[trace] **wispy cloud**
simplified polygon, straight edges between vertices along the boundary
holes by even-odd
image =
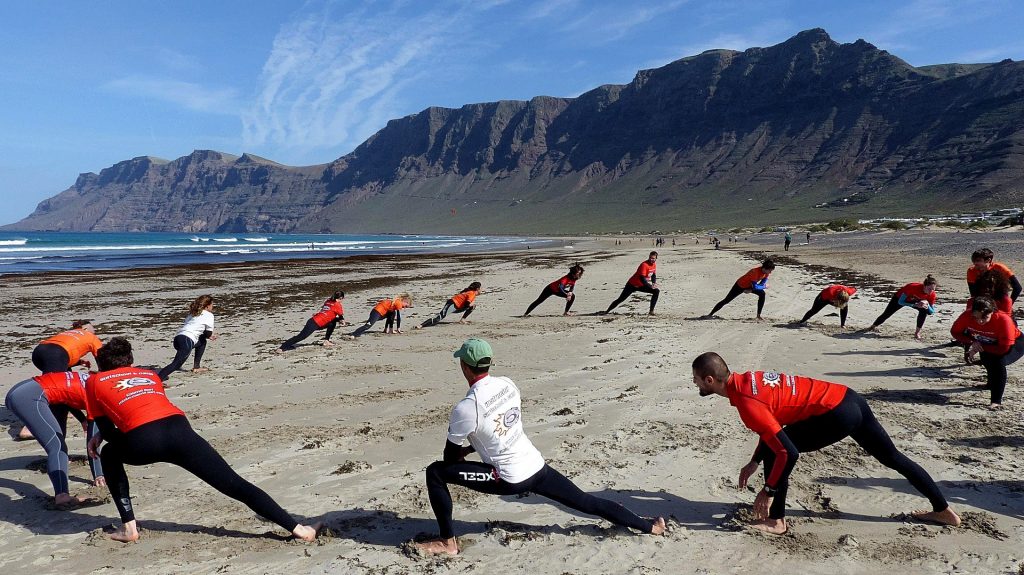
[[[473,22],[481,13],[504,2],[475,3],[460,1],[437,4],[413,4],[397,1],[382,10],[378,3],[371,14],[366,9],[352,10],[350,5],[336,7],[330,2],[309,4],[311,8],[280,29],[262,71],[255,102],[242,113],[244,145],[254,147],[270,144],[298,149],[350,147],[362,141],[392,118],[401,115],[401,94],[418,78],[429,77],[445,65],[441,55],[462,44],[473,42]]]
[[[671,0],[660,2],[648,2],[638,6],[629,6],[628,9],[618,5],[604,5],[596,7],[582,14],[565,24],[562,29],[568,32],[577,33],[585,33],[590,37],[603,43],[612,42],[620,39],[639,27],[665,14],[675,11],[687,3],[687,0]]]
[[[212,88],[195,83],[171,79],[145,76],[130,76],[110,81],[103,85],[103,89],[123,95],[147,98],[162,101],[194,111],[218,114],[237,115],[238,105],[238,94],[233,88]]]

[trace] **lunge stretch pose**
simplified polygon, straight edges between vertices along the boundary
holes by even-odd
[[[442,461],[433,462],[426,470],[426,483],[431,506],[439,525],[440,539],[417,544],[426,553],[456,555],[459,551],[452,520],[453,504],[448,485],[455,484],[490,495],[514,495],[530,492],[586,514],[596,515],[616,524],[632,528],[643,533],[662,534],[665,530],[665,521],[660,517],[653,521],[638,517],[620,504],[585,493],[560,473],[546,464],[543,457],[526,436],[523,429],[520,391],[510,379],[488,375],[494,353],[486,341],[474,338],[467,340],[453,356],[459,358],[462,375],[470,387],[466,397],[457,404],[452,412]],[[466,462],[465,456],[474,452],[479,454],[482,462]],[[465,440],[469,441],[470,447],[462,447]]]
[[[725,362],[716,352],[706,352],[692,362],[693,379],[702,397],[715,394],[728,398],[737,409],[742,422],[761,437],[752,458],[740,471],[739,485],[742,489],[763,461],[765,484],[756,497],[754,507],[756,522],[751,526],[770,533],[781,534],[786,533],[785,507],[789,477],[801,452],[817,451],[849,436],[879,462],[903,475],[915,489],[929,499],[933,510],[913,513],[916,518],[947,525],[959,525],[960,521],[928,473],[898,450],[863,398],[853,390],[839,384],[781,373],[754,371],[741,374],[731,372]]]
[[[991,396],[990,409],[1000,408],[1007,380],[1007,366],[1019,360],[1024,354],[1024,338],[1011,317],[1005,313],[997,310],[995,302],[987,296],[976,296],[973,300],[971,309],[963,313],[954,323],[950,331],[952,337],[965,346],[965,361],[970,364],[978,358],[986,370],[987,387],[990,391]]]
[[[382,300],[377,303],[370,313],[368,319],[365,323],[350,334],[343,338],[350,340],[359,337],[373,326],[378,320],[385,319],[385,333],[402,333],[401,329],[401,309],[412,307],[412,297],[407,293],[402,293],[395,298]]]
[[[308,320],[300,333],[281,344],[280,351],[289,351],[295,349],[296,344],[307,338],[317,330],[326,329],[323,341],[323,346],[332,346],[330,339],[337,325],[347,325],[344,321],[344,312],[342,301],[346,294],[342,291],[337,291],[323,303],[321,309]]]
[[[618,298],[612,302],[604,313],[609,313],[636,291],[652,294],[649,311],[649,315],[653,315],[660,293],[660,289],[657,282],[656,263],[659,252],[651,251],[648,259],[639,265],[636,271],[627,282]]]
[[[838,284],[832,284],[824,289],[816,296],[811,308],[798,323],[804,324],[812,317],[821,311],[827,305],[831,305],[839,309],[840,321],[840,326],[845,328],[848,312],[848,305],[851,296],[857,292],[856,288],[846,286]]]
[[[33,350],[31,358],[34,366],[44,374],[65,372],[76,366],[91,367],[91,363],[83,357],[90,353],[94,356],[102,345],[101,340],[95,335],[94,328],[90,320],[77,320],[72,323],[72,329],[63,332],[40,342]],[[58,421],[62,430],[66,429],[66,420],[69,413],[85,426],[85,415],[80,408],[54,406],[53,415]],[[34,435],[27,424],[19,432],[18,439],[31,439]]]
[[[449,298],[438,314],[433,317],[428,319],[415,328],[420,329],[438,324],[452,311],[464,313],[459,323],[468,323],[468,317],[475,309],[475,300],[482,288],[481,282],[474,281],[466,288]]]
[[[54,503],[59,507],[72,507],[91,502],[87,499],[70,495],[69,482],[69,460],[66,439],[67,414],[69,409],[85,410],[85,390],[87,375],[71,371],[56,373],[49,373],[19,382],[10,389],[5,398],[5,406],[19,418],[47,453],[47,472],[53,486],[55,495]],[[98,458],[93,457],[90,461],[94,484],[100,486],[105,485],[102,469]],[[90,421],[87,425],[87,440],[91,438],[98,428]]]
[[[756,319],[762,319],[762,312],[766,297],[766,293],[769,277],[775,268],[774,262],[770,259],[765,259],[760,266],[751,269],[738,279],[724,298],[716,304],[709,314],[705,317],[709,318],[714,316],[718,311],[742,293],[754,293],[758,298]]]
[[[194,349],[193,372],[197,373],[206,370],[200,366],[208,340],[215,340],[217,336],[213,332],[215,319],[212,311],[214,307],[213,297],[207,294],[197,297],[189,306],[189,312],[182,327],[173,340],[173,344],[176,354],[172,362],[159,371],[159,375],[162,381],[166,381],[170,375],[181,368]]]
[[[935,314],[936,288],[937,282],[933,276],[929,274],[923,282],[906,284],[893,295],[886,308],[875,320],[867,330],[873,330],[882,324],[897,311],[904,307],[916,309],[918,314],[914,338],[921,339],[921,330],[928,315]]]
[[[528,317],[534,309],[547,299],[552,296],[566,299],[563,315],[571,315],[571,309],[575,301],[575,295],[574,290],[576,282],[581,278],[584,272],[584,268],[579,264],[575,264],[569,269],[567,274],[561,278],[547,285],[535,301],[529,305],[522,317]]]
[[[972,296],[979,295],[978,290],[977,281],[980,275],[984,272],[993,269],[1000,271],[1007,276],[1011,286],[1010,298],[1014,303],[1022,291],[1022,285],[1011,269],[1004,264],[994,261],[994,254],[989,248],[982,248],[972,253],[972,264],[967,270],[967,282],[969,291]]]
[[[95,455],[102,441],[107,442],[100,452],[108,486],[123,525],[111,538],[125,542],[137,541],[140,537],[129,489],[129,484],[124,465],[147,465],[162,462],[180,466],[221,492],[245,504],[256,513],[303,540],[310,541],[316,538],[318,527],[300,524],[263,491],[240,477],[209,444],[192,429],[184,413],[167,399],[161,379],[154,371],[132,367],[133,355],[130,343],[122,338],[113,338],[98,352],[97,361],[100,372],[91,376],[86,387],[86,401],[89,417],[95,419],[100,431],[89,440],[90,455]]]

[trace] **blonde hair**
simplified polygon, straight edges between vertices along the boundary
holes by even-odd
[[[850,299],[850,294],[845,291],[841,291],[836,294],[832,301],[832,305],[840,309],[847,307]]]
[[[205,294],[196,298],[189,306],[189,313],[193,316],[197,316],[208,306],[213,303],[213,295]]]
[[[396,298],[397,299],[403,300],[407,302],[411,305],[413,303],[413,299],[411,295],[410,294],[406,292],[401,292],[403,293],[398,294]]]

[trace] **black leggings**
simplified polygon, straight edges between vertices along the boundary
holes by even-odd
[[[148,465],[160,462],[168,463],[182,467],[220,492],[245,504],[257,514],[291,532],[299,523],[262,490],[240,477],[209,444],[193,430],[185,416],[173,415],[140,426],[126,433],[113,435],[102,449],[101,458],[108,487],[123,523],[135,520],[130,494],[129,484],[124,465]]]
[[[984,351],[980,353],[980,361],[986,369],[987,377],[987,385],[990,389],[991,404],[1001,404],[1007,380],[1007,366],[1019,360],[1024,354],[1024,337],[1019,337],[1009,351],[1003,355],[992,354]]]
[[[180,369],[194,348],[195,352],[193,368],[199,368],[205,350],[207,339],[205,335],[200,335],[198,342],[193,342],[190,338],[185,335],[179,334],[173,339],[173,346],[176,351],[175,357],[170,364],[161,369],[158,374],[162,381],[167,381],[171,374]]]
[[[439,313],[433,317],[426,320],[419,327],[428,327],[436,325],[442,321],[450,312],[464,312],[462,319],[466,319],[474,310],[476,306],[470,305],[466,308],[458,308],[453,300],[449,298]]]
[[[887,467],[896,471],[905,477],[915,489],[929,499],[934,511],[942,511],[948,507],[946,500],[928,473],[919,465],[913,462],[898,450],[887,433],[877,420],[865,400],[852,389],[848,389],[844,398],[840,404],[828,412],[785,426],[783,430],[800,453],[815,451],[835,443],[849,436],[870,455]],[[788,478],[779,484],[769,514],[773,520],[785,517],[785,504],[788,487]],[[762,443],[755,458],[763,458],[765,477],[770,476],[775,460],[775,453]]]
[[[389,329],[394,325],[397,319],[397,327],[400,328],[401,324],[401,316],[400,312],[389,312],[386,316],[382,315],[376,310],[372,310],[366,323],[358,328],[350,334],[355,337],[359,337],[373,326],[378,321],[385,318],[385,330]]]
[[[552,296],[560,297],[566,299],[564,310],[564,314],[569,312],[575,300],[574,293],[564,294],[558,289],[547,285],[535,301],[530,304],[524,315],[528,315],[539,305]]]
[[[830,302],[823,300],[819,294],[815,299],[810,310],[806,313],[800,321],[800,323],[804,323],[819,312],[828,305],[830,305]],[[841,327],[845,326],[848,313],[848,307],[844,305],[839,311]]]
[[[728,293],[721,301],[717,303],[708,315],[712,316],[716,313],[723,307],[745,291],[745,289],[734,283],[734,284]],[[766,297],[766,292],[763,290],[749,290],[758,297],[757,310],[757,317],[760,317],[762,312]]]
[[[285,350],[293,349],[296,344],[304,340],[318,330],[326,328],[326,332],[324,338],[325,341],[329,341],[335,328],[342,319],[341,317],[337,317],[326,325],[322,327],[317,324],[312,318],[308,319],[300,333],[281,344],[280,349]]]
[[[572,509],[591,515],[599,516],[615,524],[632,528],[645,533],[650,533],[653,526],[652,522],[639,517],[620,504],[585,493],[559,472],[547,465],[531,477],[519,483],[506,483],[497,478],[493,466],[480,462],[462,462],[448,463],[437,461],[426,467],[426,478],[429,500],[438,522],[441,537],[445,539],[455,537],[452,521],[452,501],[448,485],[455,484],[480,492],[493,495],[514,495],[530,492],[545,497]]]
[[[652,288],[645,285],[640,287],[635,287],[628,283],[624,286],[623,290],[618,298],[610,304],[605,313],[609,313],[616,307],[624,301],[631,295],[636,292],[640,292],[653,294],[651,299],[649,311],[653,313],[660,294],[660,289],[656,288]]]
[[[64,348],[57,344],[47,343],[41,343],[34,348],[32,354],[32,364],[44,374],[49,373],[61,373],[69,370],[70,359],[68,353]]]
[[[898,296],[893,296],[885,309],[874,322],[872,327],[876,327],[882,324],[901,308],[906,306],[900,305]],[[917,309],[918,313],[916,326],[919,331],[923,327],[925,320],[929,314],[927,309]]]

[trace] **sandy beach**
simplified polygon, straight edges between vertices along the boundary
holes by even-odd
[[[95,319],[99,337],[127,336],[134,344],[137,366],[163,366],[173,358],[171,343],[192,297],[213,293],[219,338],[207,347],[204,374],[179,372],[168,381],[168,396],[233,467],[301,520],[323,519],[328,528],[313,545],[286,540],[283,532],[177,467],[162,465],[127,468],[143,539],[127,546],[108,540],[101,530],[119,520],[105,489],[88,487],[83,432],[71,430],[72,492],[108,498],[99,506],[68,512],[52,509],[43,449],[36,443],[0,438],[0,569],[5,573],[109,573],[142,570],[151,573],[681,573],[1019,573],[1024,559],[1024,397],[1020,364],[1011,367],[1003,411],[989,412],[983,367],[963,365],[961,350],[944,346],[967,293],[964,277],[971,251],[1003,236],[934,232],[934,236],[903,232],[874,235],[815,234],[811,244],[782,251],[781,234],[757,236],[716,249],[687,235],[659,250],[658,279],[663,289],[656,316],[646,316],[649,296],[637,294],[608,316],[599,316],[653,246],[650,240],[590,239],[566,246],[520,252],[363,258],[7,277],[0,307],[0,390],[36,374],[28,358],[35,344],[80,316]],[[904,513],[929,506],[902,477],[873,460],[851,440],[800,457],[790,483],[788,535],[772,537],[743,528],[756,492],[737,488],[737,476],[757,442],[724,397],[698,397],[689,363],[703,351],[718,351],[735,371],[770,369],[843,383],[862,393],[899,448],[930,472],[965,523],[958,529],[910,521]],[[537,497],[501,498],[454,488],[455,518],[465,550],[457,558],[424,558],[409,551],[406,542],[438,532],[424,489],[424,468],[442,455],[449,412],[467,389],[451,352],[472,335],[490,340],[497,358],[492,373],[510,377],[522,388],[525,429],[550,464],[581,486],[648,516],[665,515],[671,530],[665,537],[634,534],[595,518],[578,516]],[[406,290],[416,298],[399,335],[383,335],[380,323],[362,339],[324,349],[313,336],[288,355],[272,351],[295,333],[334,289],[344,289],[347,321],[361,323],[377,300]],[[879,315],[896,287],[929,274],[939,277],[939,311],[925,323],[923,342],[913,340],[914,314],[901,310],[874,334],[854,333]],[[753,321],[756,298],[742,295],[711,320],[700,320],[761,253],[779,256],[762,322]],[[485,285],[471,323],[412,329],[474,279]],[[543,288],[577,261],[586,266],[572,317],[561,317],[563,300],[549,299],[528,318],[518,317]],[[839,280],[859,287],[845,332],[831,307],[800,328],[793,327],[823,287]],[[1024,269],[1019,244],[1011,237],[991,247],[1011,268]],[[14,433],[21,425],[2,407],[0,419]]]

